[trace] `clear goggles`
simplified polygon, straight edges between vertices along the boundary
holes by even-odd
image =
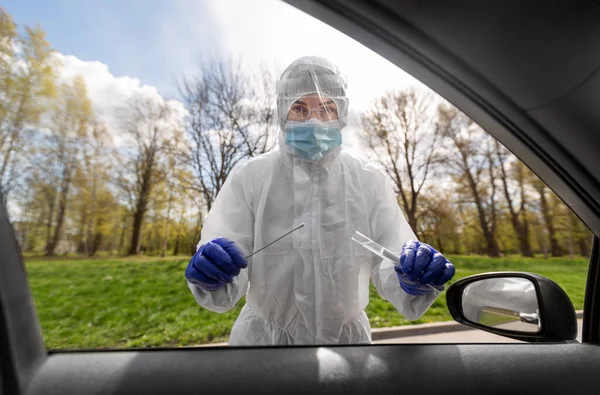
[[[288,121],[295,121],[304,122],[310,119],[314,116],[321,121],[330,121],[339,119],[337,107],[336,103],[330,99],[326,99],[316,106],[310,106],[301,100],[294,102],[290,107],[287,118]]]

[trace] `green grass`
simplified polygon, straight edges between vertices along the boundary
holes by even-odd
[[[478,322],[486,326],[498,326],[508,324],[515,324],[513,323],[521,324],[520,318],[515,315],[507,315],[503,313],[499,313],[496,311],[490,311],[489,309],[483,308],[477,321]]]
[[[51,258],[28,257],[26,263],[29,279],[47,347],[51,349],[112,348],[183,346],[225,340],[242,306],[242,302],[233,310],[224,314],[212,313],[198,306],[187,288],[183,274],[188,258],[117,258],[113,259]],[[469,275],[483,272],[513,270],[533,272],[546,276],[557,282],[569,295],[576,309],[582,309],[588,262],[585,258],[569,259],[506,258],[494,259],[482,257],[453,256],[449,257],[458,269],[454,281]],[[397,313],[391,304],[381,299],[372,287],[371,299],[367,312],[373,327],[381,327],[451,320],[443,294],[422,318],[412,322],[405,319]]]

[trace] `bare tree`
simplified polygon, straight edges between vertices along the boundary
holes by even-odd
[[[459,222],[455,207],[451,197],[447,191],[440,194],[440,190],[429,190],[421,198],[422,212],[419,223],[419,231],[422,236],[424,241],[434,245],[437,249],[446,253],[459,253]]]
[[[43,229],[43,243],[45,247],[51,243],[55,212],[58,193],[56,186],[59,182],[58,176],[55,171],[55,157],[45,153],[50,150],[45,145],[48,141],[42,141],[33,159],[39,165],[24,179],[28,186],[30,199],[34,201],[27,209],[27,214],[31,216],[34,209],[37,213],[37,217],[36,221]]]
[[[133,225],[128,255],[134,255],[139,253],[140,237],[145,216],[149,206],[150,197],[154,186],[164,178],[160,164],[166,154],[172,147],[171,143],[175,137],[179,128],[176,112],[169,102],[141,96],[133,97],[127,108],[123,109],[121,120],[121,127],[131,139],[133,144],[124,154],[126,158],[123,171],[119,176],[118,182],[128,195],[130,205],[132,209]]]
[[[557,233],[554,215],[554,206],[552,197],[548,195],[548,189],[544,183],[544,182],[537,178],[532,181],[532,185],[538,193],[539,197],[539,202],[541,214],[547,231],[550,244],[551,255],[554,257],[559,257],[563,255],[563,253],[557,238]]]
[[[166,181],[167,187],[167,204],[166,213],[164,221],[164,225],[163,238],[161,249],[161,257],[165,257],[168,244],[172,209],[176,185],[174,181],[176,177],[177,166],[176,157],[172,155],[168,159],[168,166],[169,171],[168,176]]]
[[[572,213],[575,226],[577,230],[578,236],[577,242],[581,256],[588,257],[590,256],[591,247],[593,239],[593,235],[591,231],[586,226],[574,213]]]
[[[528,171],[523,164],[511,155],[510,152],[497,141],[495,141],[495,151],[499,172],[499,177],[502,183],[504,195],[509,212],[512,226],[518,240],[521,253],[524,257],[533,257],[533,253],[531,247],[529,231],[529,224],[527,216],[527,195],[525,189],[527,173]],[[517,183],[517,187],[511,191],[509,184],[511,179]],[[511,158],[514,159],[512,166],[512,174],[510,174],[510,169],[507,169],[508,163]]]
[[[439,149],[441,140],[439,130],[432,124],[432,96],[412,90],[389,92],[376,101],[372,109],[366,113],[364,118],[365,130],[364,140],[373,158],[381,164],[393,182],[410,226],[414,231],[418,233],[419,207],[419,198],[426,183],[433,173],[435,167],[440,161]]]
[[[60,95],[51,117],[52,132],[49,136],[53,147],[59,182],[57,209],[53,234],[46,246],[45,251],[46,255],[52,256],[61,239],[70,190],[73,178],[80,161],[79,153],[88,133],[93,117],[91,103],[88,98],[85,82],[81,76],[76,76],[72,83],[62,85]]]
[[[448,140],[455,151],[448,153],[445,160],[457,183],[458,191],[463,195],[475,206],[478,218],[478,230],[485,239],[487,254],[493,257],[499,256],[499,248],[496,236],[498,221],[497,217],[496,184],[497,177],[493,157],[493,139],[476,125],[469,118],[454,107],[441,105],[438,110],[438,131]]]
[[[102,185],[109,181],[109,169],[107,165],[112,164],[113,151],[112,140],[105,126],[101,124],[93,124],[89,138],[81,144],[82,153],[80,179],[79,186],[80,192],[85,192],[85,194],[80,193],[79,197],[81,207],[79,241],[78,249],[80,253],[84,253],[90,256],[94,255],[99,246],[98,244],[101,240],[101,235],[97,230],[98,223],[104,220],[98,216],[99,206],[99,195],[102,189]]]
[[[203,195],[206,207],[209,211],[213,202],[228,176],[234,167],[243,160],[264,153],[271,147],[272,139],[269,138],[277,124],[271,79],[270,75],[265,72],[256,80],[242,73],[240,67],[222,62],[203,64],[198,77],[184,78],[179,88],[181,97],[187,112],[185,126],[190,143],[189,152],[186,159],[194,171],[195,181],[188,186]]]
[[[0,8],[0,189],[5,200],[26,173],[34,168],[27,160],[30,156],[31,129],[38,126],[41,115],[46,109],[45,105],[55,92],[55,69],[58,65],[43,31],[39,28],[25,27],[25,34],[19,34],[16,26],[4,9]]]

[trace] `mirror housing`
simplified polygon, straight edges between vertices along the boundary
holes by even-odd
[[[449,310],[454,320],[460,323],[488,332],[526,342],[565,342],[574,341],[577,336],[577,322],[575,310],[567,294],[554,282],[542,276],[536,274],[520,272],[494,272],[474,275],[457,281],[448,288],[446,298]],[[463,311],[463,293],[470,284],[488,279],[504,279],[522,278],[529,281],[533,284],[537,296],[539,328],[538,332],[524,332],[484,325],[468,320]]]

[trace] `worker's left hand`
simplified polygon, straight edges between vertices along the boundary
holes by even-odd
[[[408,294],[417,296],[425,294],[433,289],[429,286],[441,287],[452,278],[455,273],[455,267],[440,253],[432,247],[427,244],[414,240],[410,240],[404,243],[401,253],[400,262],[395,267],[401,288]]]

